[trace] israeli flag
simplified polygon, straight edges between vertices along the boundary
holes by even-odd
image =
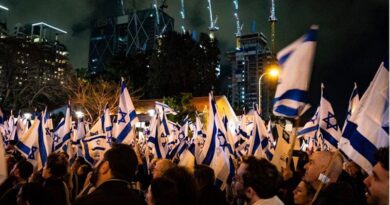
[[[106,135],[107,140],[108,144],[111,144],[112,142],[112,131],[113,127],[111,118],[110,113],[110,111],[106,103],[104,110],[104,113],[102,117],[103,117],[102,121],[103,125],[103,131]]]
[[[16,144],[16,148],[36,167],[38,168],[38,170],[44,167],[47,159],[47,156],[51,153],[52,149],[52,140],[49,136],[45,135],[45,127],[44,118],[46,111],[38,116],[34,121],[32,125],[25,134],[21,137],[20,141]]]
[[[116,143],[133,144],[135,135],[134,137],[135,132],[132,132],[132,129],[135,129],[135,123],[138,122],[138,118],[137,118],[134,106],[127,89],[123,79],[122,79],[120,96],[119,99],[119,104],[117,117],[117,121],[114,125],[113,132],[113,136],[116,140]]]
[[[307,96],[307,91],[309,86],[313,61],[315,52],[318,26],[312,26],[308,33],[287,47],[282,50],[277,54],[277,58],[282,68],[279,78],[279,80],[274,99],[273,113],[278,116],[282,116],[292,118],[296,118],[302,115],[309,107]]]
[[[62,152],[66,152],[69,154],[72,154],[72,150],[71,143],[70,139],[71,139],[72,128],[72,124],[71,113],[70,105],[68,105],[66,111],[65,118],[62,119],[57,127],[54,132],[53,145],[53,152],[57,152],[61,151]]]
[[[103,158],[104,153],[108,147],[105,134],[98,134],[82,139],[81,141],[82,153],[84,158],[89,164],[93,165],[97,162]]]
[[[151,124],[150,135],[148,138],[148,144],[152,149],[155,157],[158,158],[166,158],[168,150],[168,137],[170,133],[167,120],[165,114],[163,113],[161,116],[163,117],[160,119],[160,114],[156,114],[153,121],[153,124]],[[164,112],[164,108],[163,111]]]
[[[380,147],[389,147],[389,80],[388,59],[381,64],[373,80],[371,81],[370,85],[362,97],[356,110],[352,114],[346,125],[341,139],[338,147],[352,160],[355,162],[368,173],[372,174],[372,169],[376,162],[374,154]]]
[[[324,140],[325,144],[324,149],[329,150],[327,149],[333,150],[337,149],[338,145],[338,141],[340,140],[341,136],[341,132],[339,127],[331,104],[327,98],[327,94],[326,94],[324,85],[322,83],[322,95],[320,103],[320,121],[319,123],[320,131]]]
[[[220,187],[223,190],[225,187],[227,182],[231,181],[231,179],[234,173],[234,167],[230,160],[231,159],[230,154],[224,152],[225,143],[227,143],[226,136],[224,140],[223,131],[223,125],[221,119],[218,114],[216,104],[211,92],[209,95],[209,109],[208,126],[207,133],[204,145],[199,157],[201,163],[210,166],[214,171],[216,178],[216,185]]]
[[[306,139],[313,138],[316,136],[319,129],[319,117],[320,106],[319,106],[316,111],[312,118],[308,121],[300,131],[298,131],[297,136],[299,137],[303,136]]]
[[[268,133],[265,125],[263,120],[262,120],[260,116],[260,112],[255,111],[253,116],[255,125],[254,129],[251,136],[249,140],[249,149],[248,154],[254,156],[258,158],[262,158],[262,157],[266,158],[265,154],[264,156],[266,150],[268,146],[268,139],[267,137]]]
[[[351,94],[349,101],[349,103],[347,115],[345,122],[344,121],[343,131],[343,133],[345,128],[347,124],[347,123],[350,118],[352,114],[356,109],[359,103],[359,96],[358,92],[357,85],[358,84],[354,83],[354,87]]]

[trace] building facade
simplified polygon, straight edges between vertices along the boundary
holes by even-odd
[[[101,18],[92,21],[92,27],[91,31],[89,51],[88,72],[91,74],[98,74],[104,71],[112,58],[120,55],[127,56],[137,51],[146,51],[156,48],[159,36],[161,36],[164,32],[173,31],[174,27],[174,19],[160,9],[147,9],[130,12],[127,12],[127,14],[118,16]]]
[[[255,33],[251,34],[243,35],[238,39],[240,47],[235,51],[227,53],[232,66],[232,85],[231,90],[232,92],[231,101],[234,107],[239,108],[239,107],[246,108],[253,108],[254,104],[258,104],[259,94],[259,77],[263,74],[265,66],[271,62],[271,52],[267,45],[266,37],[261,33]],[[262,88],[262,110],[269,110],[271,105],[269,88],[266,84],[262,83],[261,90]],[[263,116],[268,114],[263,112]]]

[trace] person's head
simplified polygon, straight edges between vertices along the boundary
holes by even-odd
[[[337,154],[336,158],[333,161],[330,167],[329,168],[329,174],[327,177],[329,178],[329,182],[336,182],[338,178],[342,171],[343,163],[342,159],[339,154],[333,152],[325,151],[320,151],[313,153],[310,157],[309,162],[304,166],[305,170],[305,174],[303,178],[306,182],[310,183],[315,188],[317,188],[321,182],[318,179],[321,173],[325,174],[327,170],[328,166],[331,161],[334,154]]]
[[[195,180],[193,176],[190,171],[186,168],[181,166],[176,166],[166,171],[163,176],[175,182],[176,186],[177,186],[179,194],[179,198],[180,204],[185,204],[190,205],[195,204],[197,203],[198,191],[197,185]]]
[[[11,175],[16,177],[19,180],[28,181],[29,178],[33,172],[33,165],[29,162],[26,160],[22,160],[15,164],[13,170],[11,171]]]
[[[80,166],[85,165],[83,164],[87,164],[84,158],[80,156],[76,157],[71,167],[71,171],[73,172],[77,172]]]
[[[174,167],[175,165],[171,160],[165,159],[161,159],[156,162],[156,163],[153,170],[153,178],[161,177],[167,170]]]
[[[58,153],[51,153],[47,158],[47,160],[42,173],[42,177],[46,179],[53,177],[54,178],[59,178],[65,176],[68,172],[68,160],[64,154]]]
[[[102,160],[97,167],[94,172],[96,179],[95,185],[98,186],[106,181],[110,179],[119,179],[131,182],[134,178],[137,166],[137,158],[135,153],[133,149],[130,145],[122,144],[113,144],[112,148],[106,151]]]
[[[299,205],[303,205],[310,204],[310,203],[312,200],[316,191],[311,185],[303,180],[301,180],[301,181],[294,190],[293,192],[294,196],[294,204]]]
[[[178,205],[179,203],[179,192],[177,187],[174,181],[165,177],[159,177],[153,179],[150,186],[149,185],[148,191],[146,194],[145,200],[148,205],[169,205],[167,204]]]
[[[206,165],[196,165],[194,171],[194,176],[197,182],[200,189],[204,188],[205,187],[214,185],[215,181],[215,177],[214,170],[208,166]]]
[[[233,188],[237,197],[251,203],[260,199],[267,199],[275,196],[278,190],[281,180],[281,176],[276,167],[265,159],[258,159],[253,156],[251,156],[243,160],[238,169],[235,176]]]
[[[17,204],[20,205],[43,205],[47,204],[47,203],[42,185],[37,183],[26,183],[21,186],[17,195]]]
[[[334,183],[331,183],[322,189],[318,196],[313,204],[314,205],[346,205],[357,204],[357,202],[355,198],[354,191],[352,187],[349,183],[345,182],[338,182]]]
[[[76,174],[79,176],[86,176],[91,170],[92,172],[92,170],[91,166],[87,164],[82,164],[84,165],[81,165],[78,169]]]
[[[368,204],[389,204],[389,148],[387,147],[385,148],[381,148],[376,152],[375,157],[377,161],[376,165],[374,166],[372,171],[372,175],[369,176],[363,181],[366,186],[366,195]]]

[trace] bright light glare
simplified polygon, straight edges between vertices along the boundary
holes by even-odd
[[[81,111],[76,111],[75,113],[78,119],[79,118],[83,118],[84,117],[84,113]]]
[[[148,110],[149,117],[150,115],[151,117],[155,115],[155,110],[153,109],[152,109]]]
[[[277,77],[279,74],[279,69],[274,68],[269,71],[270,76],[275,77]]]
[[[32,115],[31,113],[24,113],[24,115],[23,115],[25,119],[31,119]]]

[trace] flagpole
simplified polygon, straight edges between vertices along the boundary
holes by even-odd
[[[290,167],[293,155],[293,151],[295,146],[295,144],[297,137],[298,127],[300,122],[300,118],[297,118],[294,122],[294,127],[292,135],[292,141],[290,149],[288,153],[288,159],[286,167],[288,169],[290,169]]]

